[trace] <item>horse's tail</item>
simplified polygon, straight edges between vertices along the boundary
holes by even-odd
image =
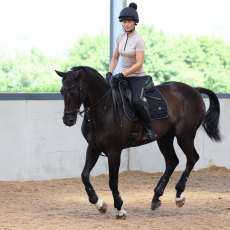
[[[211,139],[216,141],[219,142],[221,141],[221,135],[219,129],[219,123],[220,109],[220,105],[219,100],[215,93],[214,92],[210,90],[205,88],[198,87],[194,89],[198,90],[201,93],[208,95],[210,102],[209,108],[208,109],[202,122],[202,125],[207,134]]]

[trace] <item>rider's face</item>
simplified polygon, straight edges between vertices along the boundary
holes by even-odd
[[[128,32],[133,31],[135,27],[135,22],[132,20],[123,20],[122,23],[122,25],[125,31]]]

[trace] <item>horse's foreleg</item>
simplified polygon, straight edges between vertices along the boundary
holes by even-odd
[[[90,182],[90,173],[93,168],[95,165],[99,157],[100,152],[89,146],[88,145],[86,156],[85,165],[81,175],[83,184],[84,184],[86,192],[87,192],[89,200],[90,203],[95,205],[97,208],[101,213],[105,213],[107,210],[106,204],[101,200],[98,197]]]
[[[186,185],[187,180],[196,162],[198,161],[199,157],[199,156],[194,146],[194,139],[195,135],[191,137],[187,136],[179,137],[177,137],[178,143],[181,148],[185,154],[187,158],[187,161],[186,168],[181,177],[175,188],[177,192],[176,193],[176,204],[178,207],[182,207],[184,205],[185,201],[185,197],[182,196],[183,191],[184,192]]]
[[[166,166],[165,172],[164,173],[154,190],[154,195],[152,200],[151,209],[154,210],[161,206],[161,202],[159,198],[159,197],[163,195],[165,189],[168,183],[169,179],[173,172],[179,162],[178,158],[177,157],[173,146],[173,142],[174,136],[172,135],[168,135],[162,138],[157,141],[158,143],[159,148],[163,155],[165,160]]]
[[[109,168],[109,184],[114,200],[114,206],[118,211],[116,217],[118,219],[125,219],[126,217],[126,212],[123,208],[122,210],[123,201],[120,195],[118,188],[119,166],[120,168],[120,158],[121,152],[117,151],[114,151],[110,153],[108,158]]]

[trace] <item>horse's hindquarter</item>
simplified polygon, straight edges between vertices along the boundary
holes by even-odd
[[[182,131],[182,129],[186,130],[191,129],[197,129],[200,125],[205,115],[205,105],[203,100],[199,92],[193,88],[188,85],[182,83],[176,82],[167,83],[157,86],[157,87],[165,98],[168,108],[168,113],[169,115],[168,122],[172,124],[176,131]]]

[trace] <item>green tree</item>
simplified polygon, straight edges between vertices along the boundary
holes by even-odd
[[[145,40],[145,61],[144,66],[147,74],[151,75],[155,84],[159,84],[168,81],[180,81],[193,86],[199,86],[208,88],[217,92],[230,93],[230,45],[220,39],[212,38],[205,36],[196,37],[187,35],[188,36],[175,37],[169,36],[161,31],[157,31],[153,26],[137,26],[137,31],[142,34]],[[32,48],[26,51],[18,50],[11,52],[7,51],[0,47],[0,53],[1,57],[0,64],[0,92],[58,92],[62,83],[53,70],[57,69],[65,71],[75,66],[89,66],[94,68],[104,76],[108,69],[109,61],[109,36],[102,33],[96,36],[90,36],[85,34],[75,42],[65,58],[56,58],[47,56],[38,49]]]
[[[0,92],[51,92],[57,89],[57,85],[60,88],[61,83],[58,80],[54,72],[55,67],[60,66],[59,61],[53,58],[48,57],[38,50],[38,49],[32,48],[26,51],[16,50],[12,53],[8,53],[1,50],[2,58],[0,61]]]
[[[146,52],[145,59],[145,68],[148,74],[152,75],[153,81],[157,84],[167,81],[180,81],[195,86],[202,86],[213,90],[216,92],[230,92],[230,80],[229,76],[230,72],[230,46],[221,40],[204,36],[197,37],[191,36],[171,37],[160,31],[156,31],[152,26],[144,26],[138,29],[144,37],[146,42],[145,47]]]
[[[187,69],[195,71],[197,74],[192,76],[200,76],[197,78],[192,79],[186,75],[182,79],[181,75],[179,79],[184,81],[193,85],[197,85],[197,83],[203,83],[199,86],[203,86],[211,89],[217,92],[230,92],[230,88],[229,86],[230,80],[229,76],[230,70],[229,66],[230,64],[230,46],[224,42],[219,39],[211,38],[204,36],[199,37],[195,38],[190,36],[180,38],[179,46],[180,48],[179,52],[182,59],[186,65]],[[196,81],[200,79],[203,81]]]
[[[67,70],[75,66],[89,66],[96,69],[99,72],[103,75],[105,75],[107,70],[108,70],[109,60],[109,38],[107,34],[101,33],[97,36],[91,37],[89,35],[85,34],[77,41],[75,42],[73,46],[70,50],[67,57],[67,61],[64,64],[62,69]]]

